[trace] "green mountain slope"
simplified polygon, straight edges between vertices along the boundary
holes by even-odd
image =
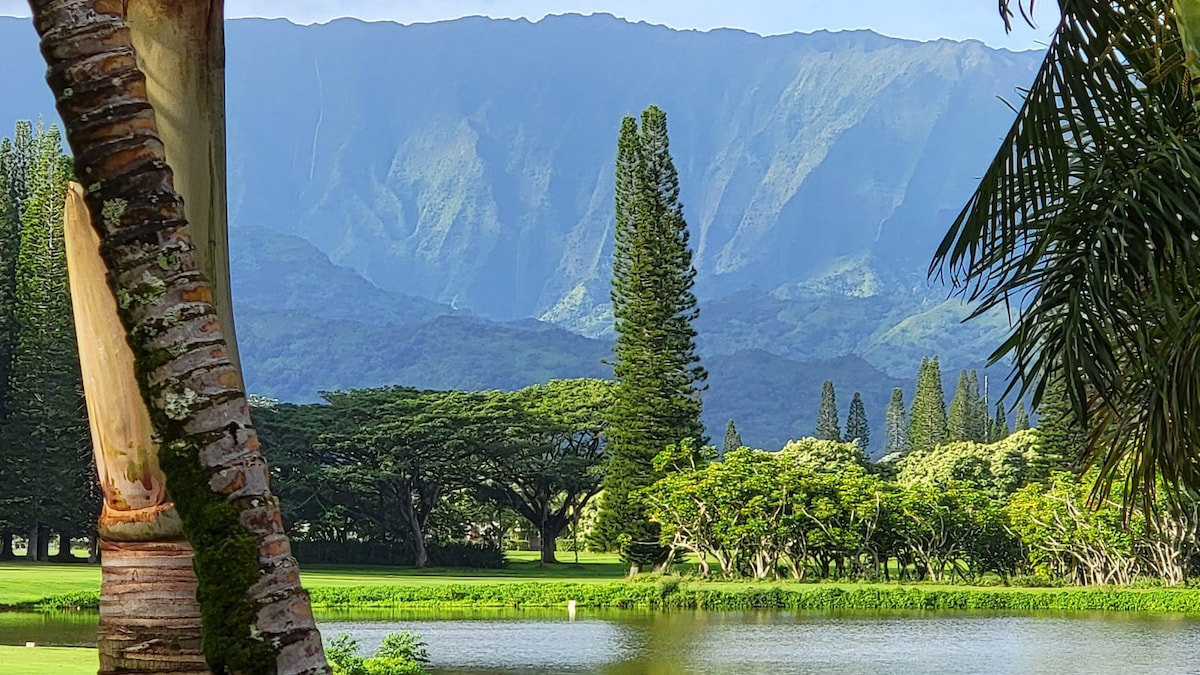
[[[539,22],[475,19],[411,26],[343,21],[303,27],[280,21],[247,20],[228,23],[229,174],[235,294],[249,385],[260,393],[311,401],[321,389],[398,384],[437,387],[517,387],[551,377],[606,375],[612,322],[608,312],[613,154],[620,117],[656,102],[666,109],[699,271],[700,347],[712,374],[705,417],[718,427],[732,414],[749,441],[767,447],[807,430],[808,400],[827,377],[847,397],[859,388],[877,425],[894,377],[909,380],[923,354],[940,354],[946,375],[982,364],[1005,330],[1003,316],[960,326],[965,310],[923,277],[933,247],[966,197],[1012,115],[997,99],[1028,81],[1041,55],[992,50],[978,43],[900,41],[865,32],[761,37],[737,31],[679,31],[600,16],[565,16]],[[54,115],[30,22],[0,18],[0,59],[7,65],[0,121]],[[536,317],[599,339],[591,340],[536,322]]]
[[[478,18],[424,25],[367,24],[350,20],[303,28],[280,21],[235,21],[229,25],[229,92],[232,219],[235,225],[256,224],[303,237],[382,288],[434,299],[501,320],[546,316],[572,327],[595,326],[595,309],[607,300],[614,143],[621,116],[657,102],[670,114],[672,142],[695,246],[701,300],[756,286],[769,289],[809,278],[841,257],[873,253],[888,270],[920,271],[1012,117],[999,100],[1027,81],[1040,56],[993,50],[978,43],[900,41],[865,32],[764,37],[730,30],[701,33],[625,22],[606,15],[565,16],[532,23]]]

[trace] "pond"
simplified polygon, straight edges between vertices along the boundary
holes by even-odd
[[[407,630],[420,634],[427,643],[434,675],[469,675],[602,673],[608,675],[665,675],[703,673],[762,675],[808,673],[850,675],[883,673],[1078,674],[1103,672],[1171,675],[1194,671],[1200,660],[1200,618],[1119,614],[1009,614],[954,612],[692,612],[580,611],[573,621],[562,611],[484,611],[403,611],[321,615],[319,624],[328,639],[343,631],[359,639],[366,653],[372,652],[386,633]],[[0,614],[0,644],[23,644],[27,640],[60,645],[94,644],[95,615]]]

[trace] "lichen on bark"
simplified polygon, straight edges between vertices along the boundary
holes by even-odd
[[[181,201],[175,187],[123,15],[127,0],[31,0],[35,24],[49,68],[47,75],[74,154],[77,174],[88,185],[86,201],[134,358],[138,383],[149,410],[170,497],[174,500],[192,548],[202,610],[205,657],[215,673],[304,675],[329,672],[306,594],[302,588],[250,418],[240,374],[230,355],[213,304],[213,290],[201,274]]]

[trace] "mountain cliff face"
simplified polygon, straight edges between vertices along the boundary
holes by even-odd
[[[303,237],[382,288],[426,297],[499,319],[542,316],[574,326],[608,300],[613,155],[620,118],[655,102],[666,109],[695,251],[701,298],[725,295],[751,285],[770,289],[806,278],[838,257],[871,253],[885,269],[921,270],[1012,117],[998,97],[1029,80],[1040,56],[992,50],[979,43],[899,41],[864,32],[763,37],[731,30],[703,33],[630,23],[604,15],[568,16],[533,23],[479,18],[416,26],[342,21],[304,28],[279,21],[235,21],[229,26],[229,99],[232,220],[235,226],[255,224]]]
[[[700,349],[711,372],[705,417],[717,432],[732,415],[748,441],[770,447],[810,430],[822,379],[834,379],[843,398],[861,389],[873,425],[880,425],[890,387],[910,382],[922,354],[940,354],[947,378],[984,362],[1006,328],[1000,317],[959,325],[967,310],[924,278],[932,252],[1013,118],[1001,100],[1029,81],[1041,55],[992,50],[979,43],[901,41],[863,32],[762,37],[738,31],[680,31],[601,16],[568,15],[531,22],[475,18],[425,25],[369,24],[348,19],[306,28],[282,21],[240,20],[228,23],[229,178],[235,296],[248,383],[258,393],[309,401],[322,389],[398,384],[433,387],[517,387],[555,377],[607,375],[611,329],[608,305],[615,142],[621,118],[654,103],[666,109],[698,271]],[[0,60],[6,64],[0,124],[54,114],[29,20],[0,19]]]

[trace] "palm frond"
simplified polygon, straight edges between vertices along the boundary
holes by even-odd
[[[992,363],[1011,356],[1018,385],[1040,399],[1047,378],[1065,376],[1072,405],[1095,432],[1082,460],[1102,469],[1096,495],[1105,494],[1118,477],[1128,486],[1125,494],[1153,499],[1158,476],[1174,491],[1200,489],[1199,447],[1200,371],[1194,370],[1200,317],[1196,311],[1200,255],[1195,236],[1200,229],[1200,128],[1171,0],[1061,0],[1062,18],[1045,59],[997,156],[939,247],[930,269],[931,275],[948,275],[965,298],[979,303],[976,315],[1002,305],[1017,313],[1011,336],[992,354]]]

